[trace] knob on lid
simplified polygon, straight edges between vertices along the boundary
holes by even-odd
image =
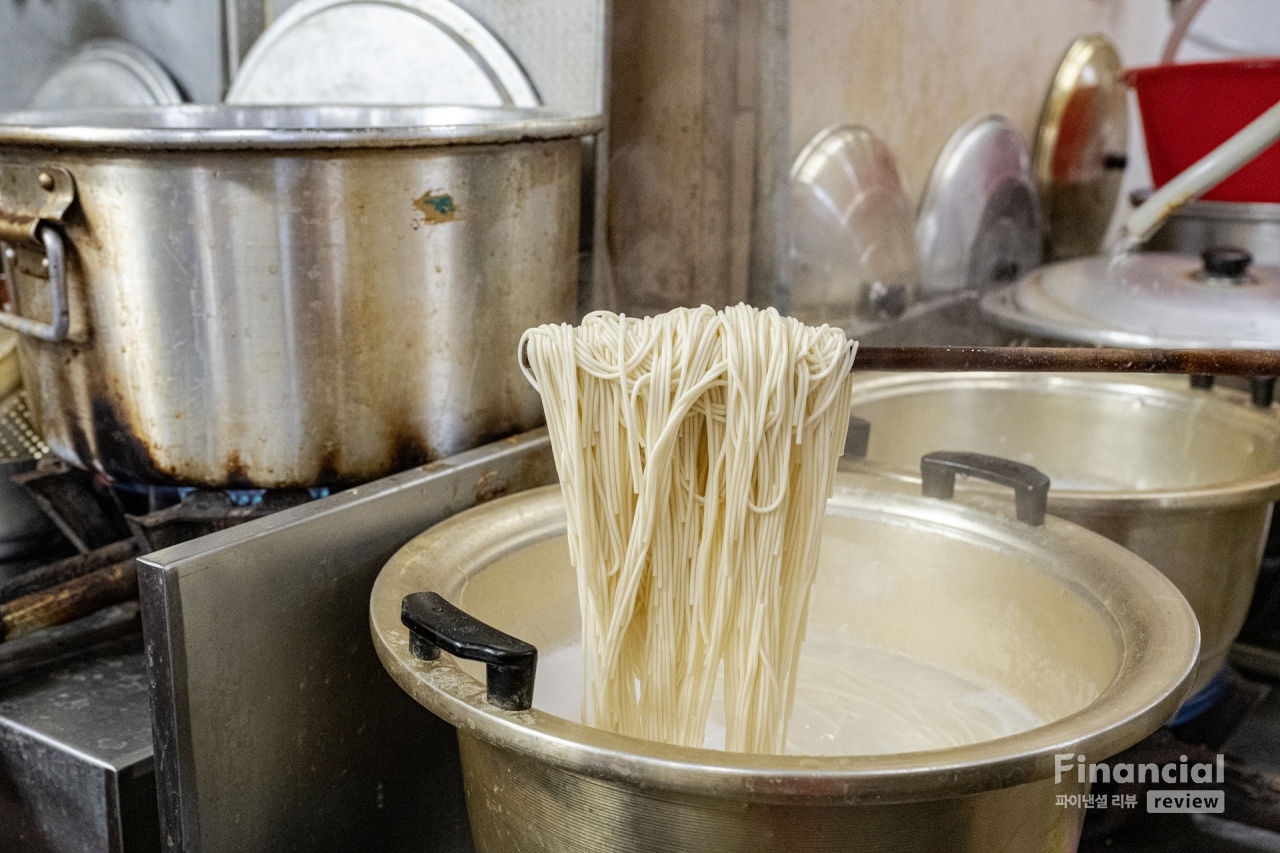
[[[1252,256],[1248,251],[1236,247],[1224,246],[1206,248],[1202,255],[1206,275],[1213,278],[1224,278],[1237,279],[1244,276],[1252,260]]]

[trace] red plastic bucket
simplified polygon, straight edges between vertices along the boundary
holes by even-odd
[[[1280,58],[1260,58],[1216,62],[1163,65],[1129,70],[1125,75],[1137,94],[1153,180],[1157,188],[1167,183],[1280,100]],[[1280,203],[1280,143],[1275,144],[1203,196],[1206,200]]]

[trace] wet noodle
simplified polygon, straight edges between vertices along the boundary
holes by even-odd
[[[703,306],[639,320],[602,312],[589,315],[580,326],[541,326],[522,338],[526,376],[541,394],[567,511],[570,556],[577,573],[584,650],[584,720],[607,730],[673,744],[701,746],[718,676],[723,667],[726,749],[762,753],[782,753],[826,503],[848,424],[853,350],[839,329],[809,327],[775,312],[742,305],[719,312]]]

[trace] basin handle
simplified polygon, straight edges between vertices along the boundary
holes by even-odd
[[[871,425],[869,421],[852,415],[849,420],[849,424],[843,453],[844,457],[855,459],[865,459],[868,453]]]
[[[402,602],[401,622],[409,629],[410,653],[419,660],[436,660],[442,649],[457,657],[486,663],[488,702],[504,710],[521,711],[531,709],[537,661],[537,651],[534,646],[489,626],[453,605],[435,592],[418,592],[406,596]]]
[[[1250,388],[1252,401],[1255,407],[1267,409],[1271,407],[1275,395],[1276,377],[1250,377]]]
[[[1050,479],[1039,470],[1027,464],[984,454],[969,452],[937,451],[927,454],[921,458],[922,491],[925,496],[944,499],[953,498],[956,474],[963,474],[1014,488],[1017,519],[1029,525],[1038,526],[1044,523]]]

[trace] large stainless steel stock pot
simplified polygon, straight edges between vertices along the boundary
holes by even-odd
[[[1176,584],[1196,612],[1203,633],[1197,691],[1207,687],[1223,666],[1249,608],[1275,500],[1280,499],[1280,421],[1274,414],[1231,399],[1230,392],[1200,392],[1183,381],[1127,379],[1109,375],[987,374],[896,374],[865,377],[856,382],[852,412],[871,424],[866,458],[852,467],[914,482],[920,478],[914,462],[924,453],[943,448],[994,454],[1035,465],[1051,477],[1048,512],[1098,532],[1142,556]]]
[[[137,110],[28,112],[0,115],[0,237],[12,293],[0,324],[22,332],[21,356],[27,392],[48,444],[62,458],[122,481],[226,487],[290,487],[363,482],[541,423],[540,401],[518,372],[514,355],[519,336],[530,325],[575,319],[582,137],[600,130],[601,120],[534,109],[438,107],[247,107],[188,105]]]
[[[828,508],[819,575],[813,590],[808,638],[821,629],[980,677],[1026,704],[1044,723],[1008,736],[939,749],[891,754],[762,756],[663,745],[587,727],[528,704],[533,648],[555,650],[580,631],[575,576],[568,560],[563,502],[557,487],[534,490],[474,508],[432,528],[404,547],[382,570],[371,596],[371,628],[380,659],[403,689],[457,728],[471,824],[480,853],[671,851],[1067,851],[1075,849],[1084,812],[1067,802],[1086,789],[1071,772],[1055,783],[1055,755],[1099,761],[1133,744],[1168,720],[1190,687],[1199,640],[1194,615],[1174,586],[1140,558],[1095,534],[1043,513],[1043,482],[1020,479],[1019,521],[1004,496],[921,497],[919,487],[876,476],[839,474]],[[930,494],[943,495],[953,485],[956,459],[940,454],[930,461]],[[440,650],[487,660],[486,671]]]

